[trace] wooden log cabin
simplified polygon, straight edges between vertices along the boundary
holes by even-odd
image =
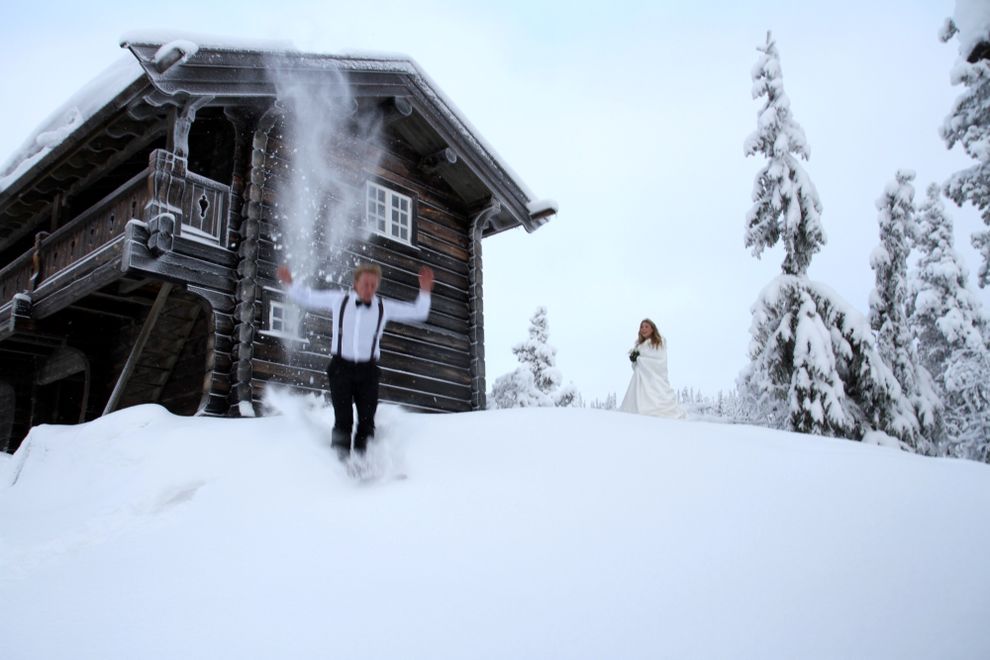
[[[437,273],[431,314],[426,324],[390,324],[381,342],[382,400],[426,411],[467,411],[485,407],[485,389],[481,239],[519,226],[531,233],[556,213],[555,204],[537,200],[409,58],[306,54],[221,43],[214,45],[131,36],[121,44],[128,52],[52,126],[43,127],[0,172],[0,449],[13,452],[34,424],[83,422],[124,406],[156,402],[176,414],[224,416],[258,414],[266,386],[275,382],[305,391],[323,392],[329,351],[329,318],[307,313],[296,337],[286,340],[288,307],[274,275],[280,260],[280,211],[292,192],[287,180],[300,169],[292,128],[298,116],[280,97],[279,76],[290,74],[305,87],[348,98],[349,115],[321,148],[326,161],[344,173],[337,185],[363,203],[333,210],[347,215],[355,235],[331,262],[318,231],[313,239],[327,263],[318,264],[321,273],[346,272],[359,259],[381,265],[383,296],[407,300],[415,297],[418,265],[426,263]]]

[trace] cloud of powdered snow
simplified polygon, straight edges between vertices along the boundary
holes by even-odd
[[[275,238],[281,261],[289,265],[295,278],[317,285],[350,286],[350,271],[356,257],[363,252],[361,245],[368,235],[363,223],[364,213],[365,180],[379,165],[380,116],[374,112],[358,112],[358,101],[348,84],[347,75],[335,62],[321,62],[319,71],[300,68],[297,61],[286,55],[269,61],[269,72],[275,85],[282,117],[270,134],[281,143],[273,167],[279,189],[273,216],[281,230]]]

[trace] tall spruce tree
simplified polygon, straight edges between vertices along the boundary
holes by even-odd
[[[806,273],[813,256],[827,241],[820,219],[821,207],[817,192],[798,159],[808,160],[810,151],[803,131],[794,119],[784,90],[778,51],[769,32],[765,44],[757,49],[761,54],[752,71],[754,98],[767,97],[757,118],[757,130],[744,142],[747,156],[764,155],[768,162],[757,175],[752,196],[754,204],[746,216],[745,243],[757,257],[781,240],[785,253],[781,274],[765,287],[753,307],[749,365],[743,370],[738,383],[740,395],[757,423],[803,432],[860,439],[869,431],[882,431],[905,442],[911,438],[910,427],[903,422],[911,414],[895,378],[880,356],[867,321],[827,287],[809,280]]]
[[[813,254],[819,250],[826,240],[820,221],[821,204],[817,192],[798,159],[807,160],[811,153],[803,130],[794,118],[783,85],[779,54],[770,31],[764,44],[756,49],[761,53],[752,71],[752,97],[765,99],[757,119],[757,130],[746,139],[744,146],[746,156],[762,155],[768,160],[755,179],[752,195],[753,204],[746,217],[745,245],[757,256],[780,241],[784,247],[783,275],[766,287],[755,305],[749,368],[742,375],[740,388],[749,396],[765,422],[777,427],[827,435],[847,435],[850,425],[840,404],[842,390],[835,374],[835,362],[824,326],[815,305],[809,300],[802,283]]]
[[[959,56],[951,71],[950,77],[952,85],[962,85],[964,89],[957,98],[941,128],[941,135],[950,150],[959,142],[967,154],[977,162],[971,167],[956,173],[945,183],[945,192],[958,206],[970,201],[980,212],[983,222],[990,228],[990,60],[983,58],[969,61],[977,44],[960,40]],[[977,282],[981,288],[990,284],[990,229],[972,234],[972,244],[981,253],[983,260],[978,272]],[[944,43],[960,32],[955,23],[949,19],[940,36]]]
[[[899,170],[877,202],[880,244],[873,251],[870,261],[875,274],[875,287],[870,296],[870,324],[876,335],[880,355],[889,366],[915,412],[915,420],[907,420],[912,427],[904,440],[917,450],[926,453],[935,453],[931,439],[937,425],[941,404],[933,388],[929,373],[917,362],[908,321],[907,303],[908,297],[907,266],[911,248],[911,238],[916,232],[913,181],[916,173],[908,170]]]
[[[990,460],[990,356],[983,333],[984,322],[979,301],[967,286],[968,274],[954,248],[953,227],[941,199],[939,187],[933,184],[927,190],[927,199],[918,209],[915,245],[919,256],[910,284],[911,292],[908,303],[909,322],[919,361],[931,374],[944,405],[942,429],[936,438],[939,453],[986,461]]]

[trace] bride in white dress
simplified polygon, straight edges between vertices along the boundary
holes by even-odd
[[[686,413],[677,402],[675,393],[668,381],[667,353],[665,343],[656,326],[650,319],[645,319],[641,322],[636,344],[630,352],[630,358],[633,362],[633,374],[625,396],[620,407],[621,411],[668,418],[685,419]]]

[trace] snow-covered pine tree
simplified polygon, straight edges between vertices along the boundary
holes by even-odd
[[[940,197],[939,187],[933,184],[927,189],[927,199],[918,209],[915,245],[920,256],[912,277],[908,308],[910,325],[920,364],[931,373],[944,404],[943,427],[938,439],[938,453],[990,461],[990,356],[982,330],[983,322],[979,301],[967,286],[968,274],[954,248],[953,227]]]
[[[916,418],[904,440],[916,450],[928,454],[934,453],[933,437],[941,412],[941,404],[927,370],[919,365],[914,350],[908,320],[907,304],[908,296],[907,266],[911,248],[911,238],[916,234],[913,180],[916,174],[909,170],[899,170],[876,202],[880,243],[873,251],[870,261],[875,274],[875,286],[870,296],[870,324],[876,335],[880,355],[891,368],[904,394],[912,404]]]
[[[820,336],[821,320],[803,292],[802,281],[812,257],[827,240],[820,222],[821,204],[814,186],[797,158],[808,159],[810,152],[803,130],[793,117],[789,99],[784,91],[779,56],[772,34],[768,32],[765,44],[757,49],[761,54],[752,71],[753,97],[766,99],[758,114],[757,130],[746,139],[744,149],[747,156],[762,154],[768,162],[756,176],[752,196],[754,204],[746,216],[745,244],[757,257],[781,240],[784,245],[783,275],[765,288],[755,306],[750,353],[751,363],[741,377],[740,388],[749,398],[766,422],[773,426],[829,435],[846,435],[848,425],[835,398],[842,395],[834,374],[834,358]]]
[[[530,319],[529,338],[513,347],[513,352],[521,364],[517,370],[498,378],[493,386],[492,397],[497,408],[540,406],[573,406],[579,393],[571,383],[563,387],[561,375],[555,364],[556,349],[549,344],[549,331],[546,307],[540,306]]]
[[[768,98],[758,114],[757,129],[745,142],[746,155],[764,154],[769,163],[758,173],[753,192],[754,207],[747,213],[745,243],[757,256],[781,239],[785,253],[781,274],[765,287],[753,307],[749,364],[738,379],[739,396],[751,421],[783,429],[860,439],[869,431],[882,431],[903,441],[910,437],[908,420],[915,418],[894,377],[879,355],[868,322],[828,287],[808,280],[806,272],[813,256],[827,241],[820,221],[821,205],[815,188],[796,157],[807,159],[810,152],[802,129],[792,117],[789,100],[784,92],[777,48],[769,32],[765,45],[757,49],[762,53],[753,71],[753,96]]]
[[[851,424],[850,437],[861,439],[872,431],[879,431],[902,442],[904,448],[911,448],[907,441],[917,424],[913,408],[903,393],[892,371],[880,354],[868,320],[864,315],[844,301],[838,294],[824,284],[805,280],[806,290],[813,300],[831,335],[832,351],[836,359],[836,370],[845,392],[843,407]]]
[[[950,73],[951,84],[964,86],[941,128],[941,134],[949,149],[960,143],[967,155],[976,160],[976,165],[956,173],[945,183],[945,192],[958,206],[969,201],[979,210],[984,223],[990,227],[990,59],[969,60],[973,49],[977,44],[968,37],[964,42],[961,34],[959,56]],[[972,244],[983,256],[977,279],[980,288],[990,284],[990,229],[972,234]],[[959,33],[957,25],[950,19],[940,34],[941,41],[946,42]],[[969,14],[978,15],[975,6]]]
[[[946,405],[945,422],[947,430],[946,454],[990,463],[990,360],[986,351],[972,351],[963,349],[953,354],[944,376]]]
[[[827,323],[818,312],[818,302],[811,294],[810,283],[807,278],[784,274],[774,279],[762,292],[753,309],[754,315],[751,329],[750,362],[741,375],[739,385],[741,395],[756,415],[753,421],[778,428],[829,436],[848,437],[853,434],[855,424],[847,414],[844,404],[845,393],[839,375]]]
[[[939,187],[933,183],[927,190],[927,198],[919,207],[917,217],[917,232],[914,243],[918,256],[910,281],[910,295],[908,301],[909,319],[920,362],[936,377],[943,372],[955,344],[974,346],[982,343],[980,303],[967,286],[968,272],[954,247],[954,232],[952,220],[948,217]]]
[[[527,368],[533,375],[535,385],[538,390],[552,399],[561,385],[561,375],[556,366],[556,349],[549,344],[549,329],[546,307],[539,306],[530,320],[529,339],[514,346],[512,350],[523,367]]]
[[[804,275],[812,257],[827,241],[820,221],[821,205],[816,189],[797,158],[807,160],[811,154],[803,130],[792,116],[789,99],[784,91],[778,51],[769,31],[765,45],[757,48],[761,55],[752,71],[753,83],[753,98],[767,97],[758,115],[757,130],[746,139],[744,147],[746,156],[761,154],[767,158],[767,163],[755,179],[752,196],[754,203],[746,218],[745,244],[758,258],[764,249],[782,241],[785,251],[783,273],[791,275]]]

